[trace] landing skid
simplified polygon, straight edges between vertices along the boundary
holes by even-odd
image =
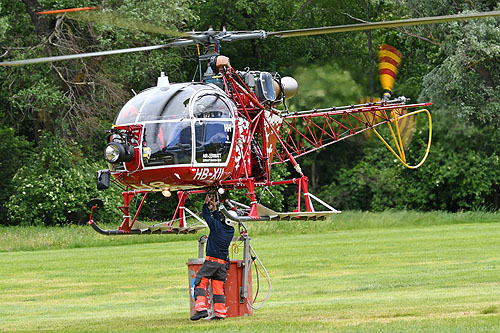
[[[292,221],[317,220],[326,220],[330,215],[342,213],[309,194],[312,198],[316,199],[331,210],[323,211],[299,212],[276,212],[273,210],[260,204],[257,204],[258,217],[251,217],[246,214],[246,211],[249,211],[249,207],[237,202],[229,200],[225,203],[231,208],[228,210],[223,206],[221,206],[221,211],[228,219],[240,222],[265,221],[277,220]]]
[[[331,215],[342,213],[308,192],[307,177],[295,178],[295,179],[272,182],[264,184],[256,184],[253,178],[223,181],[220,182],[221,188],[228,190],[242,189],[246,187],[248,191],[247,196],[251,202],[250,206],[229,199],[219,198],[223,205],[220,206],[221,213],[230,220],[238,222],[250,222],[280,220],[287,221],[324,220]],[[192,194],[204,194],[214,190],[200,189],[201,190],[177,191],[178,204],[171,221],[148,225],[137,220],[138,215],[150,190],[131,190],[122,192],[125,205],[117,207],[123,212],[123,221],[118,230],[105,230],[98,226],[92,218],[94,210],[103,206],[103,201],[99,199],[92,199],[89,203],[91,210],[89,222],[93,229],[99,233],[105,235],[157,234],[187,234],[194,233],[208,226],[205,221],[185,206],[186,199]],[[298,194],[297,209],[292,212],[277,212],[258,203],[255,194],[255,186],[262,186],[285,185],[287,184],[297,184],[299,188]],[[142,193],[143,197],[133,216],[131,215],[130,204],[133,197]],[[306,212],[301,210],[301,193],[304,199]],[[319,204],[326,210],[316,211],[313,204]]]
[[[137,214],[131,222],[127,216],[124,217],[124,221],[119,229],[110,230],[102,229],[92,218],[95,209],[103,206],[102,200],[98,199],[92,199],[89,203],[91,210],[90,218],[88,224],[98,233],[109,236],[112,235],[131,235],[154,234],[193,234],[202,229],[207,227],[207,223],[196,214],[183,206],[182,217],[183,218],[175,220],[175,215],[173,220],[169,222],[164,222],[152,225],[148,225],[142,222],[136,220]],[[196,222],[188,226],[185,213],[189,214],[191,217],[195,218]],[[173,226],[174,222],[178,222],[179,226]],[[120,208],[126,208],[128,213],[128,206]]]
[[[139,228],[134,228],[129,231],[117,230],[107,230],[103,229],[97,225],[94,221],[90,220],[88,223],[94,230],[101,234],[106,235],[126,235],[159,234],[193,234],[200,230],[205,228],[205,226],[201,225],[185,227],[174,227],[166,226],[162,223],[150,226],[144,224],[136,221]]]

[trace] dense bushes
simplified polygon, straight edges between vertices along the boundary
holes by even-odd
[[[373,164],[368,161],[363,161],[352,169],[343,169],[339,177],[341,179],[336,183],[323,187],[322,192],[325,198],[334,205],[341,209],[356,209],[382,211],[390,208],[401,209],[414,209],[423,211],[436,210],[444,210],[451,211],[475,209],[498,209],[498,199],[500,179],[500,159],[495,153],[488,156],[481,152],[470,150],[461,154],[454,152],[444,152],[436,146],[426,164],[418,170],[405,170],[401,165],[396,163],[392,166],[383,165],[387,160]]]
[[[8,221],[6,204],[17,185],[12,180],[17,171],[23,164],[27,162],[31,154],[32,144],[23,137],[21,136],[16,136],[15,131],[10,128],[0,128],[0,187],[3,189],[0,192],[0,224],[7,224]]]
[[[6,206],[11,224],[18,225],[55,225],[67,223],[83,223],[88,217],[89,211],[86,204],[90,198],[97,196],[97,191],[95,183],[95,173],[98,168],[97,164],[88,162],[80,153],[80,148],[75,142],[66,142],[61,139],[45,134],[34,151],[30,161],[20,168],[13,179],[14,189]],[[113,213],[112,207],[118,206],[116,200],[121,198],[116,192],[114,197],[109,196],[113,192],[108,192],[108,210],[103,212],[105,217]]]

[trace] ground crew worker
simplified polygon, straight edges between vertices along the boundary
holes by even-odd
[[[205,292],[209,279],[212,281],[214,310],[215,314],[211,319],[224,319],[227,314],[227,309],[225,304],[224,285],[226,279],[228,258],[229,253],[228,249],[232,240],[234,233],[234,228],[231,226],[232,222],[226,219],[218,210],[215,201],[215,197],[211,197],[207,194],[203,207],[202,214],[210,229],[210,233],[207,241],[205,261],[196,275],[194,283],[195,308],[196,312],[191,316],[190,320],[197,320],[208,317],[207,305],[206,301]]]

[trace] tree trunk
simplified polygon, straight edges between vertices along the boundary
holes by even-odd
[[[374,73],[374,67],[375,59],[373,53],[373,48],[372,44],[371,31],[366,31],[367,38],[370,63],[369,78],[369,90],[371,94],[375,94]],[[370,9],[369,5],[365,0],[361,0],[361,2],[365,10],[366,18],[367,21],[371,20],[370,19]]]
[[[496,86],[490,73],[490,72],[483,63],[479,63],[474,67],[475,69],[480,75],[483,79],[486,85],[487,86],[491,88],[495,88]]]
[[[41,10],[40,5],[37,0],[22,0],[26,7],[27,11],[30,16],[36,32],[38,36],[42,39],[50,34],[51,30],[50,25],[50,20],[49,16],[43,15],[38,15],[35,13]]]
[[[314,154],[313,152],[313,160],[311,166],[311,186],[312,192],[316,192],[318,187],[318,183],[317,170],[317,164],[316,162],[318,154],[316,151]]]
[[[52,34],[51,20],[50,16],[37,14],[35,13],[42,10],[38,0],[22,0],[34,26],[36,33],[42,43]],[[32,117],[34,136],[37,145],[39,141],[39,130],[53,130],[51,125],[52,120],[47,121],[42,114],[48,110],[33,109],[31,117]],[[49,43],[45,42],[44,52],[46,56],[51,56],[52,54]],[[57,83],[61,80],[56,73],[52,71],[53,76]]]

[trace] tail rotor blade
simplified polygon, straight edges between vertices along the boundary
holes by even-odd
[[[393,47],[389,45],[384,44],[379,47],[378,55],[379,59],[379,76],[381,85],[383,89],[383,100],[389,100],[392,92],[400,63],[401,63],[402,55],[398,50]]]

